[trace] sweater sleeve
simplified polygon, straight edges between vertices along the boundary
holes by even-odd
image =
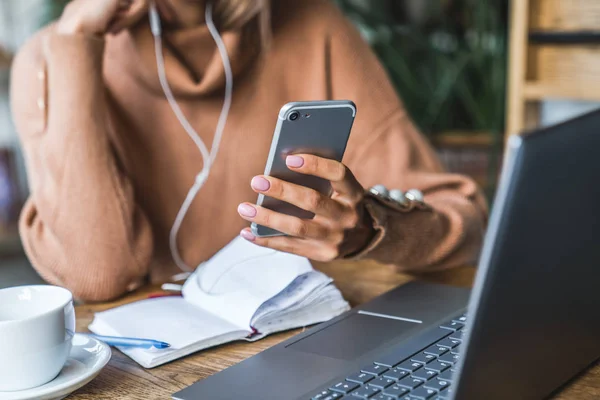
[[[49,28],[36,35],[18,54],[12,68],[11,102],[15,122],[24,150],[30,189],[30,195],[20,217],[20,234],[28,257],[41,276],[51,283],[71,289],[77,298],[93,301],[106,300],[120,295],[139,286],[147,275],[153,245],[150,224],[135,200],[132,185],[115,158],[115,152],[110,139],[112,135],[102,71],[104,44],[102,39],[78,35],[57,35]]]
[[[330,69],[332,98],[353,100],[357,106],[357,115],[344,161],[365,188],[381,183],[390,189],[420,189],[424,194],[425,202],[432,206],[433,211],[415,211],[404,213],[396,211],[374,202],[369,203],[367,207],[374,220],[378,233],[370,245],[355,257],[368,258],[396,266],[400,270],[422,271],[454,267],[473,262],[479,252],[487,219],[487,206],[483,195],[470,178],[445,172],[431,147],[417,130],[402,106],[385,71],[368,45],[350,23],[339,14],[330,25],[327,48]]]

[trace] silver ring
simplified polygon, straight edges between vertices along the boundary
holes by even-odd
[[[370,188],[367,193],[371,195],[370,197],[375,199],[380,203],[395,210],[402,212],[409,212],[415,209],[426,210],[431,210],[431,207],[426,204],[422,192],[416,189],[410,189],[405,193],[398,189],[389,190],[382,185],[377,185]]]

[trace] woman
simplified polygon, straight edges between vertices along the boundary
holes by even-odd
[[[433,152],[412,124],[376,57],[341,13],[328,0],[272,1],[215,0],[214,21],[222,36],[232,65],[234,80],[233,102],[219,151],[204,187],[192,203],[178,235],[177,247],[186,265],[199,265],[239,234],[257,244],[323,261],[339,258],[370,258],[404,270],[425,271],[447,268],[471,262],[479,249],[486,218],[486,205],[475,184],[466,177],[444,173]],[[202,166],[202,159],[169,106],[159,82],[147,0],[73,0],[57,23],[37,34],[22,50],[14,63],[12,97],[14,115],[26,155],[31,195],[22,213],[20,229],[25,249],[34,266],[47,281],[69,288],[81,299],[98,301],[113,298],[138,287],[148,279],[161,282],[177,272],[169,250],[169,232],[188,190]],[[156,2],[162,22],[162,38],[167,80],[186,118],[206,143],[211,144],[223,102],[224,64],[204,20],[204,0],[160,0]],[[330,198],[262,175],[279,107],[292,100],[350,99],[359,108],[343,164],[302,154],[286,160],[291,169],[329,179],[336,193]],[[376,183],[403,190],[418,188],[432,209],[403,213],[364,196],[365,190]],[[253,206],[258,193],[279,197],[316,212],[315,220],[303,221]],[[290,233],[291,237],[255,238],[247,227],[250,220]]]

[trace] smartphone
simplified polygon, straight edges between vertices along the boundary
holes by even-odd
[[[344,154],[356,113],[356,107],[353,101],[336,101],[293,102],[285,105],[280,110],[264,174],[278,178],[282,180],[314,189],[325,195],[330,195],[332,190],[330,182],[318,177],[297,173],[288,168],[285,161],[288,155],[304,153],[311,154],[330,159],[341,161]],[[314,214],[286,202],[259,194],[257,204],[277,212],[305,219],[312,219]],[[253,223],[251,229],[254,235],[259,237],[284,235],[279,231]]]

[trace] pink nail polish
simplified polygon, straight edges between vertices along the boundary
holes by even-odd
[[[257,213],[256,208],[248,204],[240,204],[238,207],[238,213],[243,216],[251,218],[256,216]]]
[[[299,156],[291,155],[286,157],[286,165],[290,167],[297,168],[302,167],[304,163],[304,159]]]
[[[240,232],[240,236],[245,239],[249,241],[253,241],[255,240],[255,236],[250,232],[247,230],[245,229]]]
[[[251,183],[251,187],[256,190],[261,191],[267,191],[270,187],[270,182],[266,179],[260,176],[256,176],[252,179]]]

